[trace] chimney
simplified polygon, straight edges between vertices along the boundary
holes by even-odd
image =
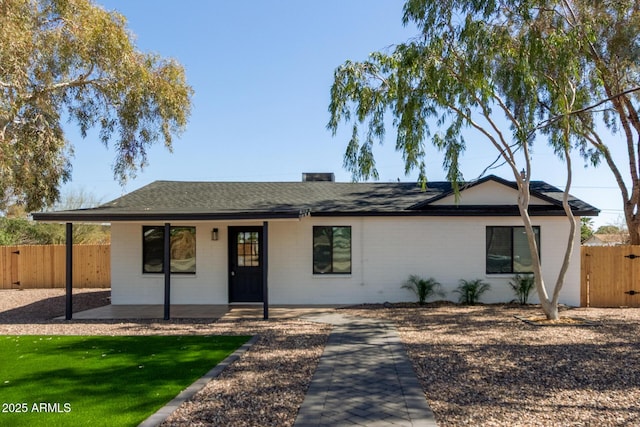
[[[302,182],[335,182],[335,177],[334,173],[302,173]]]

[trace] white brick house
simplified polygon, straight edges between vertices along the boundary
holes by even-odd
[[[413,301],[415,296],[401,286],[410,274],[433,277],[443,284],[447,299],[456,300],[454,292],[460,279],[481,279],[491,284],[491,290],[483,296],[482,302],[505,302],[515,299],[508,285],[516,272],[527,272],[529,253],[516,203],[517,195],[515,184],[493,175],[463,186],[457,203],[448,182],[429,182],[425,190],[413,183],[335,183],[331,174],[307,174],[307,179],[300,182],[180,182],[158,181],[96,208],[80,210],[34,214],[35,219],[45,221],[80,222],[95,221],[112,223],[112,304],[166,304],[168,295],[172,304],[223,304],[267,301],[271,304],[344,304]],[[569,226],[561,205],[562,191],[538,180],[531,183],[531,217],[539,238],[539,249],[546,281],[553,283],[561,265]],[[559,302],[571,305],[580,305],[579,231],[578,227],[572,261]],[[597,215],[598,209],[572,197],[570,204],[576,216]],[[171,265],[171,274],[162,267],[167,259]]]

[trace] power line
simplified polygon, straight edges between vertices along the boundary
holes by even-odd
[[[619,187],[607,186],[576,186],[572,185],[570,189],[600,189],[615,190],[619,190]],[[565,183],[561,185],[551,184],[552,185],[559,188],[564,188]]]

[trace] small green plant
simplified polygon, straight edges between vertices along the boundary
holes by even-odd
[[[481,279],[469,280],[465,280],[463,279],[459,281],[459,286],[454,292],[459,294],[459,302],[463,304],[469,305],[473,305],[477,303],[481,295],[485,292],[491,288],[490,284],[482,281]]]
[[[425,279],[417,275],[410,275],[407,281],[401,287],[412,290],[418,298],[418,302],[420,305],[424,305],[427,299],[435,295],[444,296],[444,293],[440,290],[441,284],[432,277],[427,279]]]
[[[515,293],[519,303],[523,305],[527,304],[530,293],[535,290],[535,278],[533,274],[523,274],[525,275],[516,274],[509,284]]]

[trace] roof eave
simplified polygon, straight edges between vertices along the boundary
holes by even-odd
[[[410,216],[414,217],[425,216],[461,217],[470,216],[503,216],[519,217],[520,213],[517,206],[509,205],[437,205],[427,207],[420,210],[376,211],[364,211],[360,210],[342,211],[315,211],[311,212],[311,216],[320,217],[334,217],[375,216],[380,217],[385,216],[406,217]],[[541,205],[539,206],[531,206],[529,210],[529,216],[566,216],[564,209],[553,206]],[[599,210],[573,208],[572,213],[576,216],[598,216]]]
[[[219,212],[215,213],[207,212],[198,213],[158,212],[123,212],[119,213],[109,212],[90,212],[92,213],[78,211],[58,212],[44,212],[32,214],[33,219],[37,221],[50,222],[115,222],[138,221],[195,221],[218,220],[257,220],[280,219],[295,219],[307,215],[307,212],[298,210],[296,211],[278,211],[256,212]]]

